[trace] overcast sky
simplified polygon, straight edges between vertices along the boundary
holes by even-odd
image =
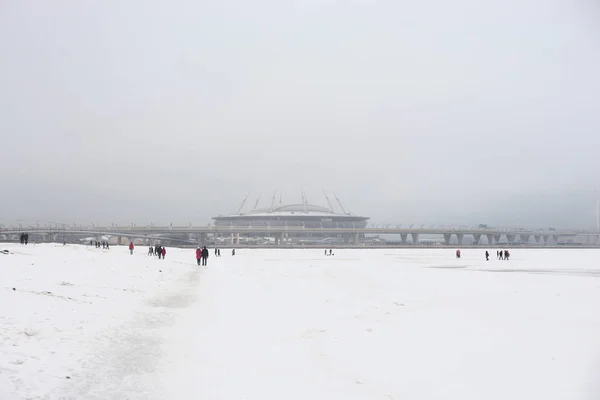
[[[261,191],[267,206],[275,188],[283,189],[283,203],[299,202],[302,187],[312,203],[326,204],[320,188],[335,192],[352,212],[372,217],[373,222],[448,224],[595,225],[595,191],[600,188],[600,7],[593,1],[538,0],[370,1],[333,0],[107,1],[45,1],[7,0],[0,2],[0,78],[1,192],[0,224],[18,220],[90,223],[207,223],[211,216],[235,211],[249,191],[251,207]]]

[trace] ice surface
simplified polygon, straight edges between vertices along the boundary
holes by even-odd
[[[220,259],[211,254],[208,267],[196,266],[194,249],[167,249],[167,260],[148,257],[140,246],[132,257],[124,246],[105,250],[82,246],[0,244],[13,253],[0,256],[0,399],[379,399],[596,399],[600,397],[600,250],[513,250],[510,262],[492,259],[486,263],[482,250],[463,249],[462,259],[454,259],[454,249],[360,250],[337,250],[332,258],[323,256],[322,250],[239,250],[234,258],[224,249]]]

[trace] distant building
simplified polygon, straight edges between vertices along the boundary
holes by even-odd
[[[258,201],[256,203],[255,208],[247,212],[240,211],[247,200],[245,199],[237,213],[213,217],[215,226],[263,227],[268,226],[278,227],[283,226],[313,228],[365,228],[369,218],[352,214],[345,209],[337,197],[335,197],[342,212],[335,212],[329,199],[325,194],[329,207],[325,207],[307,203],[303,192],[302,198],[303,202],[300,204],[282,205],[274,206],[275,194],[270,208],[256,208]]]
[[[213,218],[215,226],[263,227],[266,226],[285,226],[296,227],[301,226],[307,228],[366,228],[368,217],[357,216],[349,214],[341,214],[325,207],[307,204],[301,205],[286,205],[270,209],[257,209],[244,213],[217,216]]]

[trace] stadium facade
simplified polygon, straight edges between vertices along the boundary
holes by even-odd
[[[325,207],[308,203],[303,192],[302,197],[302,203],[298,204],[282,205],[274,205],[275,194],[270,208],[257,208],[258,199],[254,208],[246,212],[241,211],[247,199],[247,197],[244,201],[237,212],[232,214],[213,217],[215,226],[234,226],[244,227],[285,226],[296,227],[300,226],[308,228],[365,228],[369,219],[368,217],[358,216],[353,214],[346,209],[334,194],[341,211],[336,211],[333,207],[329,197],[325,195],[329,207]]]

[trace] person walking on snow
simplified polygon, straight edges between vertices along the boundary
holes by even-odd
[[[161,252],[163,261],[165,259],[166,253],[166,248],[164,247],[162,247]]]
[[[131,256],[133,254],[134,246],[133,242],[130,242],[129,247],[130,252]]]
[[[486,250],[485,254],[486,260],[487,261],[489,261],[489,252]]]
[[[207,259],[209,256],[209,252],[205,245],[204,248],[202,250],[202,265],[205,266],[207,265]]]
[[[202,251],[199,246],[198,248],[197,246],[196,253],[197,265],[200,265],[202,256]]]

